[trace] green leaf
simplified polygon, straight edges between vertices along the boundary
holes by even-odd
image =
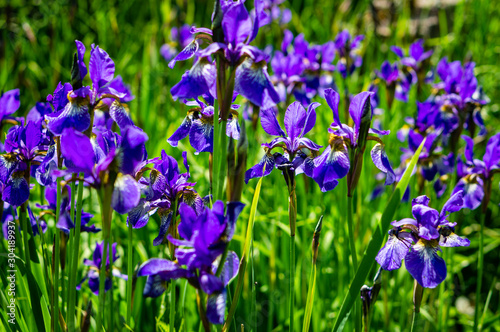
[[[260,178],[255,190],[253,198],[248,222],[247,229],[244,246],[244,250],[241,258],[238,273],[238,277],[235,291],[233,300],[230,308],[224,325],[221,331],[228,331],[233,317],[235,313],[239,298],[241,294],[243,285],[246,268],[248,261],[249,251],[252,240],[252,235],[255,218],[258,202],[260,195],[262,180],[264,178]]]
[[[400,203],[408,184],[414,168],[418,160],[423,147],[425,143],[425,138],[412,158],[406,170],[391,197],[388,204],[385,209],[379,222],[366,249],[362,260],[351,283],[347,294],[344,299],[339,313],[336,319],[334,327],[332,331],[342,331],[343,326],[356,299],[359,295],[360,289],[363,285],[375,260],[375,258],[382,245],[385,236],[388,230],[393,217]]]

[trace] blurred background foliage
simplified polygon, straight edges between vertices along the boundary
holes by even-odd
[[[0,5],[0,90],[21,89],[21,112],[27,113],[34,104],[53,92],[59,81],[69,81],[75,38],[87,45],[86,61],[93,42],[109,53],[116,65],[116,70],[130,86],[136,98],[129,104],[133,119],[149,135],[148,150],[150,156],[158,156],[162,149],[179,159],[182,148],[193,151],[186,142],[182,142],[177,150],[165,141],[179,125],[187,109],[184,104],[172,100],[170,90],[191,63],[180,63],[172,71],[159,53],[161,45],[170,41],[170,28],[186,24],[209,28],[213,4],[212,0],[74,1],[37,1],[1,0]],[[345,27],[353,34],[364,34],[362,66],[350,81],[351,91],[356,93],[367,87],[373,78],[373,71],[385,60],[396,61],[396,56],[388,49],[392,44],[406,48],[418,38],[425,38],[426,48],[433,48],[432,65],[445,55],[451,60],[474,61],[479,83],[492,101],[481,111],[490,132],[500,130],[500,1],[457,1],[451,0],[377,1],[291,0],[281,5],[292,9],[292,21],[285,26],[295,34],[303,33],[308,41],[321,44],[333,39]],[[325,215],[320,251],[317,289],[312,321],[314,331],[329,331],[340,306],[349,282],[346,233],[344,218],[344,182],[333,192],[322,194],[312,180],[305,178],[298,182],[298,247],[297,266],[300,282],[296,282],[297,308],[304,308],[310,264],[310,244],[315,223],[321,214]],[[283,179],[274,171],[263,183],[254,236],[254,258],[251,265],[253,277],[249,277],[234,321],[256,331],[285,330],[287,282],[286,270],[288,256],[287,195]],[[425,291],[422,313],[425,323],[423,330],[460,331],[470,329],[474,303],[478,222],[480,217],[478,211],[461,211],[455,219],[459,224],[461,234],[469,237],[472,243],[470,248],[447,250],[449,276],[442,288]],[[407,330],[411,311],[412,281],[405,269],[384,274],[382,289],[372,323],[373,330],[390,331]],[[500,200],[497,177],[492,198],[492,218],[487,230],[485,278],[482,299],[491,299],[484,317],[485,328],[499,331],[500,219],[497,204]],[[366,161],[356,200],[357,230],[360,254],[364,249],[390,195],[390,189],[386,189],[383,196],[373,200],[369,197],[376,183],[374,168]],[[145,280],[139,279],[134,304],[134,320],[137,331],[152,331],[158,313],[161,299],[143,300],[140,295]],[[135,262],[159,255],[151,243],[157,232],[158,224],[150,222],[146,228],[137,231],[137,253]],[[191,173],[202,195],[208,194],[208,155],[190,155]],[[255,44],[260,47],[280,45],[284,28],[274,23],[261,29]],[[327,143],[326,129],[332,121],[331,111],[325,105],[318,109],[318,124],[310,136],[321,145]],[[408,104],[397,102],[392,115],[396,118],[391,129],[395,133],[405,117],[414,115],[416,97],[414,92]],[[260,144],[269,139],[258,129],[248,133],[250,143],[248,165],[253,165],[262,155]],[[239,221],[233,248],[240,253],[248,212],[246,208]],[[117,223],[114,238],[125,251],[125,216],[115,216]],[[183,323],[189,331],[197,328],[197,315],[193,303],[185,306],[187,320]],[[401,143],[394,138],[388,144],[388,154],[394,165],[398,167]],[[248,205],[252,198],[255,181],[245,187],[242,201]],[[82,257],[90,256],[94,240],[87,236]],[[402,204],[396,219],[409,216],[410,204]],[[433,198],[436,207],[446,200],[438,201],[430,186],[425,192]],[[125,283],[120,283],[116,298],[124,298]],[[85,294],[78,302],[83,305],[91,294]],[[99,224],[98,208],[91,207]],[[253,7],[252,1],[247,2],[248,9]],[[123,302],[119,311],[125,312]]]

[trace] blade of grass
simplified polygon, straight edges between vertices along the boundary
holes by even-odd
[[[344,298],[341,308],[337,317],[332,331],[342,331],[344,325],[351,309],[368,274],[375,260],[375,257],[380,249],[393,217],[407,187],[414,168],[417,162],[425,142],[425,138],[412,158],[406,170],[391,197],[387,205],[366,249],[362,260],[351,282],[348,292]]]

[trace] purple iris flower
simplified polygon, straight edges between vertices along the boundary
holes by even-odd
[[[76,219],[77,210],[74,211],[75,215],[71,217],[71,192],[70,187],[67,185],[63,187],[60,208],[59,219],[56,224],[56,227],[67,234],[75,227],[74,222]],[[55,184],[45,187],[45,197],[47,201],[48,205],[38,205],[36,206],[44,211],[49,211],[55,215],[57,208],[57,188]],[[88,225],[91,220],[94,216],[92,214],[85,212],[82,208],[81,221],[81,232],[97,233],[101,230],[94,225]]]
[[[460,210],[464,203],[462,190],[452,195],[440,212],[428,206],[430,199],[426,196],[420,196],[412,200],[412,212],[414,219],[408,218],[390,223],[395,227],[389,233],[389,238],[376,257],[376,261],[386,270],[400,269],[404,258],[406,268],[411,275],[424,288],[435,288],[446,278],[447,270],[445,261],[437,253],[443,247],[469,246],[470,241],[455,234],[454,229],[457,223],[452,223],[447,220],[449,214]]]
[[[429,58],[433,54],[433,50],[425,51],[423,44],[424,43],[423,39],[420,39],[410,45],[409,50],[408,56],[405,56],[405,52],[401,48],[397,46],[391,46],[390,48],[400,59],[402,65],[409,67],[418,72],[422,66],[422,62]]]
[[[195,63],[191,69],[185,73],[178,84],[172,88],[172,95],[176,98],[195,98],[203,94],[210,94],[215,97],[215,81],[216,71],[214,62],[210,59],[216,53],[221,55],[227,65],[235,71],[234,90],[259,107],[269,108],[279,102],[279,97],[270,80],[267,70],[268,55],[257,48],[248,44],[256,38],[259,27],[259,21],[262,5],[260,1],[255,2],[256,15],[253,23],[243,1],[236,1],[228,2],[220,0],[220,12],[213,16],[213,20],[222,20],[212,23],[219,24],[223,35],[222,39],[217,36],[213,36],[212,30],[205,28],[192,28],[191,32],[197,34],[192,42],[177,55],[169,64],[172,69],[176,62],[185,60],[197,56]],[[198,49],[203,39],[211,44],[203,50]]]
[[[274,74],[271,79],[276,84],[281,102],[286,102],[291,95],[293,94],[297,100],[304,104],[309,104],[312,98],[317,94],[323,96],[325,89],[330,88],[334,86],[332,73],[336,67],[332,64],[335,57],[335,44],[331,41],[321,45],[314,45],[305,40],[304,34],[300,34],[294,38],[292,33],[285,29],[283,41],[281,45],[281,51],[276,51],[271,62]]]
[[[278,23],[281,26],[286,25],[291,20],[292,16],[291,10],[287,8],[280,8],[279,5],[285,1],[283,0],[262,0],[262,11],[260,12],[259,23],[259,28],[272,23],[273,21]],[[251,13],[251,17],[255,17],[255,9],[253,9]]]
[[[88,71],[84,62],[85,46],[77,39],[76,44],[77,48],[76,63],[78,70],[78,74],[72,85],[66,82],[63,86],[60,82],[53,94],[48,96],[47,100],[52,103],[55,113],[46,115],[49,130],[56,135],[61,135],[65,128],[73,128],[80,132],[87,130],[91,124],[91,113],[96,107],[103,108],[109,108],[115,98],[117,102],[129,102],[134,98],[129,89],[124,83],[121,76],[114,76],[115,72],[115,64],[106,51],[92,44]],[[82,82],[87,74],[89,71],[90,78],[92,82],[92,87],[82,86]]]
[[[26,125],[22,124],[9,128],[5,142],[5,149],[7,153],[0,157],[0,181],[2,188],[2,200],[16,207],[28,200],[30,190],[28,181],[30,176],[35,176],[36,170],[36,166],[43,161],[48,149],[51,141],[45,129],[43,129],[41,124],[42,120],[35,122],[30,121]]]
[[[473,153],[474,141],[470,137],[463,135],[462,138],[466,141],[465,154],[465,166],[461,158],[458,159],[457,166],[457,172],[460,179],[452,192],[455,193],[463,190],[464,194],[464,207],[471,209],[475,209],[479,207],[483,201],[489,201],[489,197],[491,190],[491,180],[494,174],[500,171],[500,133],[491,137],[488,141],[485,153],[482,160],[474,159]]]
[[[166,61],[172,60],[174,56],[178,53],[178,47],[183,49],[187,46],[193,41],[193,37],[191,32],[191,28],[187,23],[178,28],[174,26],[170,32],[170,38],[169,43],[164,44],[160,49],[160,53]]]
[[[245,204],[237,202],[229,202],[225,213],[223,201],[216,201],[211,209],[205,207],[199,214],[192,207],[182,202],[179,208],[181,220],[178,227],[179,235],[184,239],[176,239],[169,235],[167,240],[179,247],[174,251],[178,262],[155,258],[149,260],[142,264],[138,271],[137,276],[148,276],[143,296],[156,297],[165,292],[165,283],[173,279],[186,278],[192,286],[208,294],[206,313],[209,321],[214,324],[224,324],[224,319],[227,294],[225,288],[237,274],[239,266],[237,254],[229,250],[219,277],[216,272],[220,264],[221,257],[234,234],[236,221]]]
[[[321,146],[304,136],[313,129],[316,122],[316,113],[315,109],[321,104],[312,102],[306,110],[299,102],[293,102],[286,110],[284,121],[286,132],[282,129],[276,118],[276,114],[274,109],[262,109],[260,114],[262,127],[269,135],[278,136],[269,143],[261,144],[264,148],[265,154],[259,163],[247,170],[245,174],[245,180],[246,184],[252,178],[267,176],[271,172],[275,166],[279,168],[282,166],[287,167],[296,174],[304,173],[311,178],[313,172],[314,164],[313,160],[316,156]],[[272,150],[279,147],[283,152],[283,154],[278,152],[272,154]]]
[[[152,160],[154,167],[150,173],[149,178],[143,178],[139,181],[142,186],[145,197],[141,199],[138,205],[128,213],[128,217],[127,222],[130,222],[134,228],[140,228],[145,226],[148,222],[150,216],[157,214],[160,218],[161,222],[158,236],[154,240],[152,244],[156,246],[166,242],[166,235],[174,214],[178,212],[173,210],[183,202],[189,205],[199,214],[203,210],[206,199],[201,197],[194,188],[195,183],[189,181],[190,175],[187,160],[187,152],[183,152],[183,162],[187,172],[181,174],[177,161],[162,150],[161,159]]]
[[[340,122],[338,108],[340,97],[338,93],[332,89],[328,89],[325,93],[325,97],[330,108],[332,109],[334,121],[329,129],[330,134],[329,145],[322,154],[314,162],[315,168],[313,174],[313,178],[318,184],[323,192],[334,189],[338,185],[338,180],[348,175],[348,184],[351,193],[356,188],[360,170],[354,171],[364,152],[367,140],[373,140],[377,142],[371,151],[371,157],[373,162],[378,169],[386,175],[385,185],[390,185],[395,181],[396,177],[385,151],[384,144],[378,137],[370,136],[370,134],[383,135],[388,135],[389,131],[380,130],[371,128],[372,112],[370,101],[373,92],[363,92],[353,97],[349,109],[349,113],[354,123],[354,127],[350,127]]]
[[[121,136],[109,130],[100,131],[91,139],[72,128],[65,129],[61,137],[61,153],[65,159],[64,162],[68,172],[83,172],[85,176],[85,181],[97,189],[108,184],[103,180],[114,178],[111,204],[114,210],[121,214],[125,214],[138,205],[140,197],[140,187],[135,178],[136,173],[148,162],[145,146],[148,137],[140,128],[133,126],[123,128]],[[104,176],[109,173],[113,176]]]
[[[444,94],[435,98],[435,102],[439,108],[442,121],[450,123],[448,126],[453,126],[452,134],[450,144],[453,151],[456,151],[456,142],[458,141],[463,128],[466,128],[474,137],[475,128],[479,126],[481,136],[486,135],[486,129],[481,114],[481,107],[489,101],[482,91],[474,74],[475,63],[470,62],[463,65],[458,61],[449,62],[445,56],[437,65],[436,71],[441,81],[433,86]]]
[[[203,95],[206,103],[197,99],[193,102],[186,102],[186,105],[196,107],[189,110],[185,118],[178,129],[166,141],[174,147],[178,147],[178,142],[188,136],[191,146],[196,150],[196,154],[203,152],[213,152],[214,118],[214,110],[213,105],[214,99],[209,95]],[[235,110],[239,109],[239,105],[231,105],[231,110],[226,127],[226,135],[234,139],[238,140],[240,136],[240,127],[238,121],[238,114]]]
[[[104,241],[100,243],[96,242],[96,247],[93,253],[92,260],[84,259],[84,265],[88,266],[89,268],[87,275],[85,276],[77,286],[77,290],[81,290],[81,286],[87,279],[90,290],[96,295],[99,295],[99,284],[100,272],[102,261]],[[110,263],[110,259],[109,246],[106,251],[108,251],[106,265],[106,277],[105,284],[104,288],[106,292],[110,290],[112,286],[112,282],[109,273]],[[114,268],[112,272],[113,276],[121,278],[127,281],[128,277],[126,274],[122,274],[118,269]],[[112,243],[112,262],[114,263],[118,258],[116,250],[117,243]]]
[[[393,65],[388,61],[384,61],[381,67],[380,71],[374,70],[378,78],[385,83],[387,91],[387,96],[389,108],[391,108],[394,96],[398,100],[405,102],[407,102],[409,93],[412,83],[398,68],[397,62]]]
[[[348,30],[342,30],[336,37],[334,41],[336,50],[339,56],[339,60],[337,63],[336,68],[341,74],[343,78],[352,75],[355,69],[360,67],[362,64],[362,57],[358,54],[361,42],[364,38],[364,35],[351,36]]]
[[[442,148],[438,145],[442,131],[438,130],[431,130],[422,134],[415,130],[411,129],[408,134],[408,148],[401,148],[402,153],[401,160],[402,164],[407,164],[413,156],[425,137],[426,141],[419,157],[418,164],[419,166],[418,171],[423,178],[427,181],[432,181],[439,172],[440,177],[453,171],[454,164],[453,161],[453,154],[448,155],[444,154]]]

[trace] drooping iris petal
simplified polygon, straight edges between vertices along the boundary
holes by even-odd
[[[233,251],[229,251],[225,262],[221,272],[220,277],[224,286],[226,286],[237,276],[239,267],[239,260],[237,254]],[[218,264],[212,264],[212,272],[215,273],[218,267]]]
[[[411,242],[407,238],[402,236],[409,233],[401,233],[401,238],[394,234],[390,230],[388,239],[385,245],[380,250],[376,257],[376,261],[380,264],[383,269],[389,271],[398,269],[402,266],[402,261],[408,252]]]
[[[118,101],[114,101],[109,109],[109,113],[111,117],[117,124],[120,129],[122,129],[128,126],[130,126],[134,125],[134,124],[127,109],[120,103]]]
[[[178,129],[168,138],[167,142],[174,147],[178,147],[178,142],[188,136],[192,125],[192,120],[188,115],[183,121]]]
[[[227,294],[225,288],[219,293],[214,293],[208,296],[207,301],[207,310],[206,314],[209,321],[214,324],[224,324],[224,319],[226,303]]]
[[[439,245],[443,247],[454,247],[469,246],[470,244],[470,240],[461,237],[456,234],[451,230],[446,235],[442,233],[439,241]]]
[[[405,265],[407,270],[420,285],[425,288],[434,288],[440,284],[446,278],[447,272],[446,263],[437,253],[439,246],[436,240],[432,241],[419,240],[412,248],[412,250],[405,256]]]
[[[191,146],[193,146],[198,153],[203,152],[212,152],[213,148],[213,124],[207,119],[202,118],[196,121],[193,121],[189,134],[189,139]]]
[[[149,139],[148,138],[147,134],[138,127],[134,126],[127,126],[122,129],[122,139],[120,145],[121,156],[120,161],[120,171],[125,174],[134,174],[138,164],[139,164],[145,159],[147,154],[145,146],[145,142]]]
[[[466,159],[466,160],[469,164],[473,164],[474,162],[473,155],[473,151],[474,143],[473,139],[465,135],[462,135],[462,139],[464,139],[466,143],[465,149],[464,151],[464,155]]]
[[[9,178],[11,174],[16,168],[18,166],[19,162],[15,154],[2,154],[4,155],[0,155],[0,182],[2,183],[6,183]]]
[[[273,169],[275,164],[274,156],[267,153],[263,156],[263,158],[259,161],[260,162],[249,169],[245,172],[245,181],[247,184],[249,180],[253,178],[261,177],[269,175]]]
[[[171,88],[171,94],[175,101],[178,98],[196,98],[202,95],[207,94],[215,95],[215,87],[216,69],[214,64],[210,62],[205,58],[200,58],[193,66],[193,67],[182,76],[181,81]]]
[[[145,226],[149,220],[149,218],[150,202],[143,199],[140,199],[140,201],[138,205],[134,208],[128,212],[127,223],[131,223],[132,227],[135,228],[141,228]]]
[[[143,294],[144,297],[150,297],[154,298],[159,296],[163,294],[166,289],[165,282],[160,276],[161,275],[149,275],[147,279],[146,283],[144,287]]]
[[[202,272],[199,279],[200,286],[203,291],[207,294],[211,294],[220,292],[224,289],[224,285],[221,279],[214,275],[208,273],[204,273]]]
[[[313,179],[317,182],[320,187],[322,192],[325,192],[334,189],[338,183],[337,180],[346,176],[350,167],[350,163],[347,150],[342,143],[333,147],[329,146],[317,160],[315,161],[316,167],[313,172]]]
[[[113,79],[115,70],[115,65],[113,61],[109,56],[107,52],[97,46],[92,45],[91,51],[90,55],[89,66],[90,77],[92,81],[94,90],[97,90]]]
[[[8,180],[2,194],[2,200],[10,204],[11,205],[16,207],[21,205],[28,200],[29,196],[29,186],[26,180],[22,175],[18,175],[14,174],[11,179]]]
[[[183,61],[188,59],[194,56],[198,50],[200,41],[195,39],[190,43],[178,54],[171,60],[168,65],[170,69],[174,67],[176,62],[179,61]]]
[[[467,178],[463,178],[459,180],[451,195],[453,195],[463,190],[464,207],[469,209],[474,210],[480,206],[484,196],[484,190],[479,178],[474,182]]]
[[[111,204],[114,210],[121,214],[126,214],[134,208],[139,204],[140,196],[140,187],[136,180],[131,176],[127,174],[119,173],[115,181],[114,186],[114,190],[112,195]]]
[[[236,69],[235,86],[235,91],[240,94],[259,107],[267,109],[270,108],[280,102],[280,98],[277,92],[271,82],[267,70],[267,66],[264,61],[258,62],[253,62],[249,57]]]
[[[172,212],[166,213],[165,212],[160,210],[159,214],[161,222],[159,231],[159,235],[153,240],[153,245],[156,246],[160,245],[164,243],[165,243],[165,235],[166,235],[172,219],[173,214]]]
[[[78,131],[82,132],[88,129],[90,125],[90,115],[88,109],[88,105],[82,104],[74,100],[67,103],[64,108],[60,113],[47,115],[48,124],[47,125],[48,129],[55,135],[61,135],[65,128],[73,128]]]
[[[83,172],[87,175],[92,174],[96,158],[92,144],[88,137],[72,128],[64,130],[61,137],[61,152],[65,159],[66,167],[74,172]]]
[[[385,185],[389,185],[395,182],[396,176],[393,170],[389,161],[383,145],[378,142],[371,151],[372,160],[376,167],[382,172],[386,174]]]

